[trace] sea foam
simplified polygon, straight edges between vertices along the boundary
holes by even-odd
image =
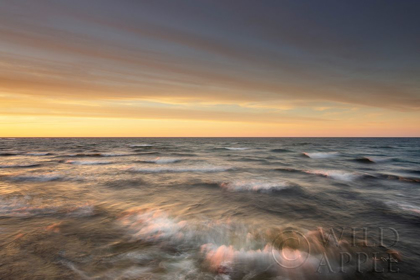
[[[315,152],[309,153],[305,152],[302,154],[310,158],[317,159],[321,159],[332,158],[337,156],[340,154],[337,152]]]
[[[158,166],[160,167],[133,167],[128,169],[128,170],[133,172],[150,173],[168,173],[189,172],[200,172],[204,173],[209,172],[220,172],[227,171],[231,169],[231,167],[213,166],[206,166],[198,167],[200,166],[180,167],[164,167]]]
[[[226,147],[223,149],[237,151],[243,150],[247,150],[250,148],[242,147]]]
[[[353,181],[361,177],[361,175],[356,173],[351,172],[347,172],[340,170],[307,170],[309,171],[304,171],[305,173],[318,175],[342,181]]]
[[[225,182],[220,184],[220,188],[221,187],[229,191],[243,191],[266,192],[270,192],[277,191],[289,188],[293,186],[293,184],[289,182],[285,181],[270,182],[253,180],[237,180],[239,181]]]
[[[113,162],[107,161],[76,161],[68,160],[70,161],[66,161],[65,163],[77,165],[105,165],[110,164]]]

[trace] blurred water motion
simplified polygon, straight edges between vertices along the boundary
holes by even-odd
[[[0,279],[358,279],[362,277],[377,279],[415,279],[420,273],[418,266],[420,242],[416,234],[420,220],[419,186],[420,182],[420,139],[369,138],[84,138],[0,139]],[[349,227],[370,230],[369,242],[378,242],[377,228],[391,227],[400,234],[396,246],[363,246],[363,233],[353,241]],[[380,256],[393,255],[399,273],[371,273],[377,252]],[[345,252],[352,256],[362,252],[368,256],[362,267],[367,272],[359,274],[355,257],[345,265],[345,273],[338,273],[341,266],[340,253]],[[311,250],[304,249],[305,242],[280,246],[285,239],[281,235],[285,230],[302,234]],[[332,236],[320,236],[320,228],[329,229],[347,228],[336,247]],[[303,263],[293,270],[281,265],[288,259]],[[318,267],[326,255],[335,273],[329,273],[327,266]],[[394,237],[387,234],[386,245]],[[332,243],[328,247],[325,238]]]

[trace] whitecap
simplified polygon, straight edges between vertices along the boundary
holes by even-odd
[[[220,172],[227,171],[231,169],[231,167],[214,166],[198,167],[190,166],[192,167],[172,167],[174,168],[166,167],[151,167],[139,168],[135,167],[128,169],[129,171],[147,173],[169,173],[188,172],[204,172],[202,173],[211,172]]]
[[[374,157],[370,156],[368,157],[364,157],[367,158],[369,160],[371,160],[373,162],[378,163],[390,161],[393,159],[389,157]]]
[[[127,156],[131,156],[135,154],[127,153],[102,153],[101,156],[106,157],[116,157]]]
[[[50,174],[46,175],[21,175],[7,176],[5,177],[13,181],[28,182],[44,182],[55,181],[63,179],[63,176],[55,174]]]
[[[165,164],[170,163],[174,163],[179,162],[182,160],[178,158],[163,158],[159,157],[155,159],[143,160],[142,161],[142,162],[149,163]]]
[[[105,165],[110,164],[113,162],[107,161],[67,161],[65,162],[69,164],[80,165]]]
[[[76,154],[66,154],[61,156],[68,157],[117,157],[128,156],[132,156],[136,154],[128,153],[78,153]]]
[[[351,172],[347,172],[339,170],[308,170],[303,172],[306,172],[304,173],[319,175],[342,181],[353,181],[359,178],[360,178],[361,175],[356,173]]]
[[[89,216],[93,214],[94,207],[88,203],[82,204],[76,204],[70,205],[55,203],[40,203],[41,201],[36,201],[36,200],[31,203],[29,199],[21,199],[14,197],[15,198],[4,199],[0,198],[0,216],[7,217],[30,217],[38,215],[61,214],[72,216]]]
[[[308,157],[310,158],[317,159],[321,159],[332,158],[338,156],[339,153],[337,152],[314,152],[310,153],[304,152],[303,154]]]
[[[182,239],[184,236],[182,231],[186,225],[186,221],[178,221],[172,218],[165,212],[159,209],[139,208],[134,208],[124,212],[118,220],[118,222],[122,227],[126,229],[128,235],[135,240],[142,240],[152,242],[160,241],[166,239]]]
[[[239,181],[225,182],[220,184],[220,187],[230,191],[247,191],[264,192],[268,192],[277,191],[289,188],[293,186],[293,184],[289,182],[285,181],[269,182],[253,180],[237,180]]]
[[[385,203],[389,206],[393,208],[395,206],[402,210],[403,211],[409,214],[418,215],[420,215],[420,206],[416,206],[408,203],[400,203],[392,201],[388,201],[390,202]]]
[[[36,152],[32,153],[28,153],[25,155],[32,156],[43,156],[52,155],[52,153],[46,152]]]
[[[250,148],[242,147],[225,147],[224,149],[237,151],[242,150],[246,150]]]

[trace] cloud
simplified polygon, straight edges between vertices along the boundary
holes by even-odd
[[[414,112],[417,117],[420,112],[420,57],[418,53],[419,39],[413,26],[420,21],[408,3],[392,3],[393,9],[364,3],[362,12],[358,4],[308,3],[298,4],[294,1],[268,1],[263,6],[246,0],[240,5],[215,1],[195,3],[163,1],[140,2],[130,1],[75,1],[70,2],[18,1],[0,3],[0,92],[15,96],[9,100],[3,99],[10,107],[0,106],[0,114],[87,116],[162,119],[166,118],[229,121],[282,123],[291,122],[334,121],[321,115],[325,108],[338,108],[334,114],[340,121],[350,108],[359,107],[384,110],[385,115],[391,116],[400,112]],[[145,101],[175,105],[164,109],[147,105]],[[33,101],[26,103],[15,100],[24,98]],[[122,102],[135,102],[136,106],[128,106]],[[247,109],[239,112],[235,106]],[[186,107],[174,106],[179,104],[190,105]]]

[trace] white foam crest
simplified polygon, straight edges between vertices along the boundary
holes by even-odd
[[[254,249],[236,248],[231,245],[223,245],[219,246],[215,244],[209,243],[201,246],[201,253],[204,257],[205,262],[212,271],[218,274],[228,277],[223,279],[230,279],[229,276],[239,272],[251,276],[263,272],[267,272],[273,276],[287,275],[290,276],[286,279],[305,279],[304,274],[312,275],[320,261],[315,257],[311,257],[309,253],[301,250],[289,248],[284,248],[280,250],[276,249],[271,245],[267,244],[261,249]],[[298,275],[289,274],[289,270],[278,265],[283,264],[292,267],[300,267]],[[304,269],[306,273],[302,273]],[[245,275],[244,279],[248,279]]]
[[[225,149],[230,150],[238,151],[242,150],[246,150],[250,148],[242,147],[225,147]]]
[[[396,206],[397,207],[405,212],[416,215],[420,215],[420,207],[418,206],[413,205],[408,203],[400,203],[392,201],[390,201],[386,203],[387,205],[392,207]]]
[[[28,153],[25,155],[32,156],[44,156],[51,155],[51,153],[47,152],[36,152],[32,153]]]
[[[157,167],[133,167],[128,169],[129,171],[147,173],[168,173],[189,172],[200,172],[204,173],[211,172],[221,172],[226,171],[231,169],[231,167],[213,166],[207,166],[199,167],[195,166],[187,167],[186,166],[182,167],[164,167],[161,166]]]
[[[392,158],[388,157],[374,157],[370,156],[368,157],[364,157],[371,161],[377,163],[386,162],[392,160]]]
[[[72,161],[70,160],[65,162],[69,164],[80,165],[105,165],[113,163],[109,161]]]
[[[361,175],[356,173],[351,172],[347,172],[340,170],[306,170],[305,173],[318,175],[326,177],[330,177],[330,178],[342,181],[353,181],[359,178],[360,178]]]
[[[218,246],[212,243],[208,243],[201,246],[201,252],[204,256],[205,260],[211,269],[216,272],[220,274],[230,274],[232,271],[235,263],[264,263],[267,267],[274,262],[272,255],[272,246],[266,245],[263,249],[251,250],[246,250],[242,248],[238,250],[231,245],[228,246],[224,245]]]
[[[154,145],[148,144],[131,144],[127,146],[132,147],[134,148],[137,147],[151,147]]]
[[[337,156],[340,154],[337,152],[314,152],[310,153],[304,152],[303,154],[308,157],[310,158],[317,159],[321,159],[332,158]]]
[[[169,158],[160,157],[153,159],[143,160],[143,162],[150,163],[165,164],[170,163],[174,163],[179,162],[183,159],[175,158]]]
[[[135,240],[141,240],[153,242],[169,239],[173,239],[180,240],[184,237],[183,230],[186,225],[186,221],[178,221],[168,216],[169,215],[160,209],[138,208],[127,210],[118,220],[119,224],[126,229],[131,238]]]
[[[270,182],[253,180],[236,180],[238,181],[227,182],[221,183],[220,186],[225,189],[231,191],[244,191],[267,192],[271,192],[273,191],[285,189],[290,187],[293,185],[289,182],[285,181]]]
[[[43,182],[54,181],[59,180],[65,178],[61,175],[57,174],[44,174],[40,175],[10,175],[6,177],[13,181],[30,182]]]
[[[9,199],[4,199],[0,198],[0,216],[7,217],[30,217],[38,215],[61,214],[72,216],[88,216],[92,215],[94,208],[93,206],[87,203],[86,204],[82,204],[66,205],[54,203],[51,204],[47,203],[32,203],[27,199],[22,199],[14,197]]]
[[[101,156],[106,157],[114,157],[127,156],[131,156],[135,154],[127,153],[101,153]]]

